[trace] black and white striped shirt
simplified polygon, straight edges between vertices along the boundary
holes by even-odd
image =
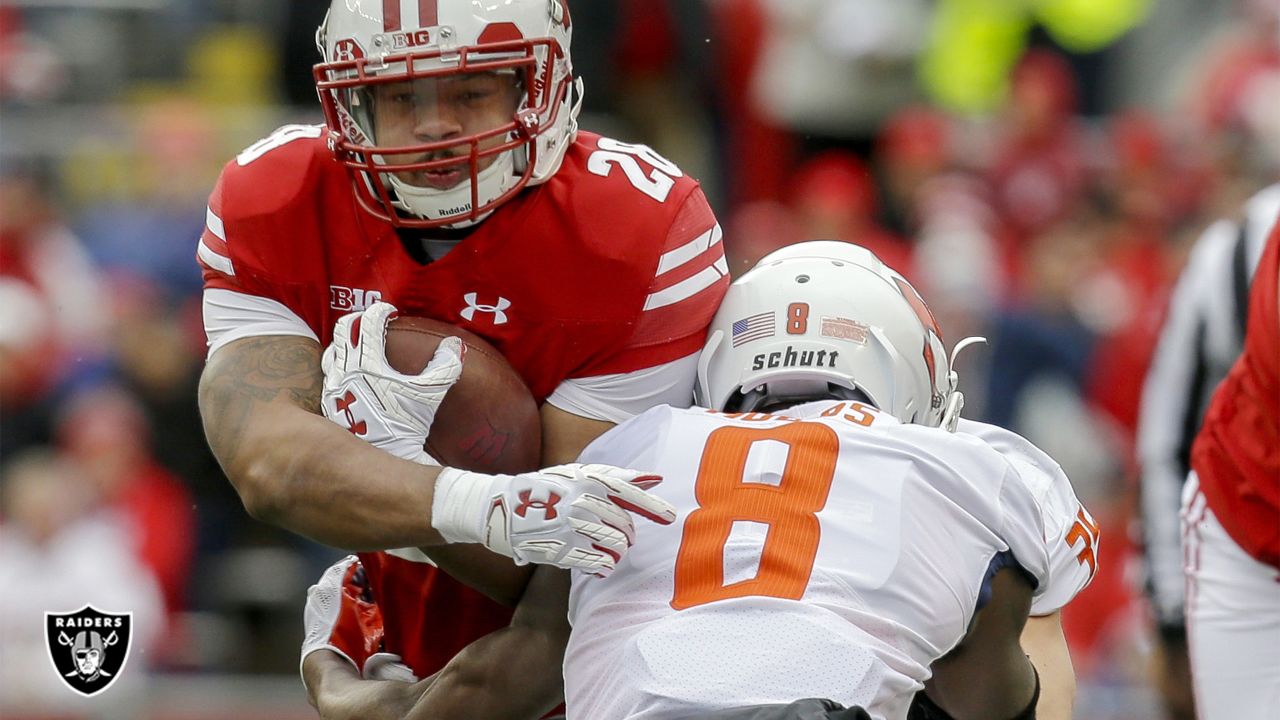
[[[1249,200],[1239,220],[1220,220],[1209,227],[1195,245],[1174,290],[1165,324],[1145,381],[1138,428],[1138,450],[1141,467],[1141,514],[1148,592],[1159,624],[1173,629],[1183,623],[1184,578],[1179,526],[1180,495],[1189,470],[1190,451],[1209,399],[1242,350],[1250,279],[1261,255],[1267,235],[1280,214],[1280,184],[1270,186]]]

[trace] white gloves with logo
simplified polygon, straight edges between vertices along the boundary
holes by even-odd
[[[365,679],[413,682],[418,679],[398,654],[381,651],[384,628],[380,610],[370,595],[364,570],[356,556],[349,555],[328,568],[317,583],[309,588],[304,609],[304,638],[301,650],[301,661],[317,650],[330,650],[350,661]]]
[[[324,385],[322,395],[322,410],[326,417],[373,445],[401,458],[428,465],[439,465],[423,448],[435,415],[447,392],[458,379],[462,370],[465,346],[459,337],[442,340],[429,364],[418,375],[406,375],[393,369],[386,360],[385,349],[386,326],[396,311],[395,306],[379,301],[364,311],[345,315],[335,325],[333,339],[323,355]]]
[[[515,476],[482,474],[444,467],[436,482],[431,516],[433,527],[450,543],[479,543],[522,564],[534,562],[607,576],[635,539],[634,526],[629,511],[665,525],[675,521],[674,507],[646,491],[662,480],[658,476],[609,466],[569,464]],[[414,377],[393,370],[385,357],[385,330],[396,308],[380,301],[362,312],[345,315],[335,325],[333,339],[323,355],[324,383],[322,401],[323,415],[367,442],[396,456],[422,464],[439,465],[423,448],[435,415],[448,390],[460,377],[466,347],[458,337],[443,339],[426,368]]]
[[[661,482],[659,476],[602,465],[567,464],[517,476],[486,475],[445,468],[437,479],[432,511],[432,524],[448,542],[481,543],[495,552],[514,558],[518,564],[541,563],[607,576],[634,541],[635,531],[629,511],[661,524],[671,524],[677,515],[668,502],[645,491]]]

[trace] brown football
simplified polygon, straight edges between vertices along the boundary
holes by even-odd
[[[398,371],[407,374],[419,374],[431,359],[439,343],[446,337],[460,336],[466,346],[463,369],[459,380],[448,392],[436,416],[424,449],[443,465],[479,472],[512,474],[537,469],[541,451],[541,427],[538,407],[525,383],[497,349],[477,335],[454,325],[426,318],[399,316],[389,322],[386,337],[386,353],[389,364]]]

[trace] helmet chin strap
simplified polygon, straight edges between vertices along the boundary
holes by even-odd
[[[974,336],[966,338],[957,343],[950,354],[948,379],[949,385],[948,397],[940,425],[949,432],[955,433],[964,403],[963,393],[958,390],[958,374],[955,369],[955,362],[960,351],[971,345],[988,342],[985,337]]]
[[[471,195],[471,180],[464,181],[454,188],[443,190],[418,186],[405,182],[393,174],[386,174],[386,180],[395,194],[393,205],[398,209],[416,216],[433,220],[448,217],[439,210],[466,207],[470,213]],[[479,173],[475,180],[478,184],[477,201],[481,207],[499,196],[508,188],[506,180],[514,175],[514,151],[505,151],[490,166]],[[475,225],[487,218],[490,213],[486,213],[474,219],[461,219],[449,227],[463,228]]]

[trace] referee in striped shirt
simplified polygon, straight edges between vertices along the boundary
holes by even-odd
[[[1140,521],[1144,548],[1146,589],[1155,616],[1163,660],[1157,682],[1171,719],[1194,719],[1183,607],[1185,585],[1179,519],[1181,489],[1190,469],[1190,451],[1210,397],[1241,352],[1248,309],[1249,283],[1269,232],[1280,211],[1280,183],[1266,188],[1247,202],[1241,219],[1221,220],[1210,226],[1196,243],[1173,292],[1166,321],[1144,385],[1138,432],[1138,449],[1141,472]]]

